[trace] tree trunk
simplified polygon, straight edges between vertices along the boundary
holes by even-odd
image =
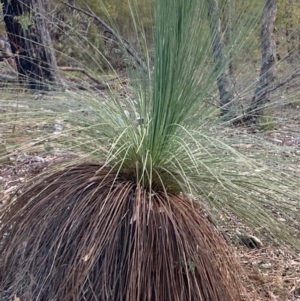
[[[295,28],[297,31],[297,40],[298,56],[298,61],[300,58],[300,14],[298,13],[297,24],[296,28]],[[300,11],[300,4],[299,2],[297,3],[295,8],[297,12],[298,12]]]
[[[220,105],[221,111],[220,115],[227,121],[232,120],[235,116],[235,107],[233,101],[234,97],[232,87],[230,81],[230,77],[227,70],[228,70],[227,64],[228,64],[226,57],[224,55],[224,44],[221,26],[221,21],[218,15],[218,5],[216,0],[208,0],[208,14],[209,22],[213,40],[213,53],[215,65],[216,72],[220,73],[217,78],[217,84],[219,92],[220,98]]]
[[[295,15],[293,10],[297,10],[297,8],[293,0],[286,0],[285,9],[285,15],[286,35],[287,48],[288,56],[288,60],[291,64],[294,60],[294,55],[296,52],[296,33],[294,32],[296,28],[294,22]]]
[[[232,19],[233,13],[236,9],[235,6],[235,2],[231,1],[227,1],[224,5],[222,9],[222,15],[220,19],[221,25],[221,37],[224,36],[223,40],[223,44],[227,45],[231,45],[234,29],[233,21]],[[232,90],[233,90],[233,86],[235,82],[235,77],[233,65],[233,60],[234,60],[232,51],[231,51],[227,54],[228,68],[228,73]]]
[[[68,3],[70,7],[69,7],[72,13],[76,12],[75,11],[76,5],[75,0],[68,0]]]
[[[29,89],[36,90],[48,90],[51,85],[61,85],[62,83],[59,75],[52,43],[48,29],[46,17],[47,0],[1,0],[6,28],[12,51],[16,57],[16,61],[19,77],[19,81],[25,84]]]
[[[260,118],[263,114],[263,108],[267,101],[268,89],[270,85],[274,78],[275,69],[276,51],[276,43],[274,39],[274,26],[276,18],[278,0],[267,0],[264,8],[263,15],[263,21],[261,33],[261,41],[262,61],[259,80],[250,106],[248,110],[245,118],[247,122],[255,123],[259,121]]]

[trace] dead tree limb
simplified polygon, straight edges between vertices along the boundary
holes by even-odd
[[[145,72],[147,72],[147,67],[143,60],[142,59],[130,44],[129,41],[122,37],[112,28],[103,20],[98,16],[87,6],[87,10],[81,9],[63,1],[59,1],[70,8],[74,10],[76,10],[92,18],[100,23],[103,28],[111,34],[121,43],[122,47],[124,47],[126,51],[135,61],[142,69]]]
[[[59,67],[59,70],[65,71],[76,72],[80,72],[84,74],[94,81],[99,87],[100,88],[105,89],[109,88],[109,85],[99,80],[86,70],[82,68],[78,67]]]
[[[292,80],[300,76],[300,68],[298,69],[297,69],[287,77],[283,80],[269,88],[267,92],[269,93],[274,91],[283,86],[287,84]]]

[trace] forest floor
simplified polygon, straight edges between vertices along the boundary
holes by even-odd
[[[238,258],[245,271],[244,285],[250,297],[250,301],[264,301],[268,300],[275,301],[300,301],[300,254],[294,254],[283,246],[276,246],[263,241],[262,247],[255,249],[250,249],[236,241],[233,241],[233,247]],[[18,188],[28,179],[41,173],[46,169],[59,163],[66,162],[74,158],[74,154],[68,153],[54,153],[42,147],[39,151],[27,153],[19,151],[5,161],[0,162],[0,207],[11,200],[11,197]],[[266,139],[279,146],[293,149],[300,156],[300,124],[299,113],[300,107],[293,107],[287,106],[285,109],[279,112],[280,117],[290,121],[279,127],[272,130],[272,135],[266,134]],[[237,223],[233,221],[228,223],[227,228],[231,238],[236,231]],[[23,137],[15,133],[16,142],[24,143]]]

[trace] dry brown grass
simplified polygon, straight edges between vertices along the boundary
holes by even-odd
[[[268,242],[263,241],[264,247],[258,250],[252,250],[240,245],[235,245],[234,250],[241,264],[245,270],[245,275],[243,284],[246,289],[251,301],[265,301],[269,300],[280,301],[300,301],[300,264],[299,257],[287,250],[282,246],[268,245]],[[11,164],[1,168],[0,179],[2,190],[0,197],[1,201],[10,199],[14,192],[25,180],[39,173],[44,169],[55,164],[67,161],[73,158],[69,154],[52,156],[51,155],[43,156],[43,162],[37,154],[29,154],[25,155],[20,153],[16,156]],[[233,234],[238,226],[239,230],[242,226],[234,222],[226,224],[226,231]]]
[[[145,190],[123,177],[117,175],[107,166],[86,163],[69,167],[39,178],[14,201],[3,208],[2,227],[0,236],[4,238],[0,247],[1,290],[5,300],[15,296],[32,300],[141,300],[188,300],[233,301],[240,300],[239,267],[226,243],[207,219],[198,203],[194,203],[185,196]]]

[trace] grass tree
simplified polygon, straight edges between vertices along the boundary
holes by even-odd
[[[0,297],[6,299],[16,296],[24,300],[103,300],[150,301],[155,300],[234,301],[243,299],[238,265],[233,254],[217,228],[207,216],[206,208],[216,208],[225,213],[230,212],[271,238],[286,242],[295,248],[300,246],[292,231],[297,213],[294,202],[298,196],[297,183],[286,162],[269,150],[269,144],[251,136],[241,136],[233,130],[229,136],[223,131],[224,121],[218,121],[219,114],[207,106],[206,98],[226,64],[214,66],[211,27],[208,21],[208,2],[195,0],[161,1],[155,2],[154,51],[154,70],[148,65],[147,72],[138,68],[130,71],[133,97],[121,101],[112,91],[99,100],[95,94],[66,92],[68,99],[51,100],[40,105],[45,111],[30,110],[17,121],[23,125],[27,117],[32,122],[61,118],[70,127],[51,138],[68,149],[80,151],[78,159],[36,177],[24,186],[18,196],[1,211],[0,246]],[[255,141],[256,146],[249,157],[239,152],[233,146],[237,139],[243,145]],[[269,208],[281,213],[281,217],[290,222],[289,227],[277,220]],[[272,157],[279,161],[273,165]],[[135,9],[131,5],[132,15]]]

